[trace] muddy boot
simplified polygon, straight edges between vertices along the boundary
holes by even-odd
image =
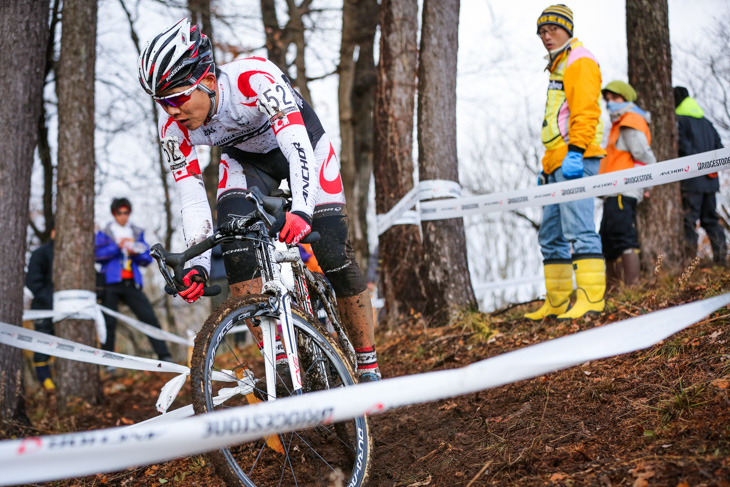
[[[611,261],[606,261],[606,278],[607,292],[611,292],[619,288],[620,284],[622,280],[622,273],[623,267],[621,258],[610,260]]]
[[[563,313],[567,310],[569,303],[569,298],[573,288],[573,269],[571,263],[566,261],[546,261],[544,265],[544,269],[546,289],[546,298],[543,306],[534,312],[525,314],[524,318],[534,321],[539,321],[548,317],[554,317]]]
[[[358,380],[362,377],[364,381],[379,380],[381,376],[377,361],[377,355],[374,344],[374,321],[371,300],[369,291],[367,289],[358,295],[337,299],[339,312],[349,338],[355,350],[357,359],[357,369]]]
[[[636,285],[639,283],[640,271],[640,264],[639,249],[626,249],[621,258],[623,270],[623,282],[628,287]]]
[[[604,259],[593,254],[587,254],[583,255],[576,255],[573,260],[574,264],[577,288],[576,293],[576,300],[573,306],[565,313],[558,316],[558,320],[567,320],[580,318],[589,313],[599,313],[603,311],[605,307],[605,294],[606,280],[605,263]]]

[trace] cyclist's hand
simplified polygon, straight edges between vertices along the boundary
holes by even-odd
[[[285,220],[278,220],[272,229],[275,234],[277,225],[282,225],[279,234],[279,241],[292,245],[298,244],[311,230],[311,218],[306,214],[296,211],[298,212],[287,212],[285,215]]]
[[[192,268],[184,269],[184,275],[182,279],[183,285],[187,287],[177,293],[190,304],[202,296],[205,284],[208,277],[207,272],[203,266],[196,265]]]

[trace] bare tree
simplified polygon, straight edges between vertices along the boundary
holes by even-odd
[[[311,13],[311,6],[312,0],[303,0],[298,4],[293,0],[286,0],[288,20],[287,24],[282,28],[279,23],[275,0],[261,0],[262,19],[264,26],[268,59],[278,66],[283,72],[288,74],[288,64],[286,60],[286,55],[290,45],[295,44],[295,54],[294,63],[297,75],[290,80],[305,100],[311,104],[312,100],[308,85],[308,79],[306,73],[305,55],[306,49],[304,18]]]
[[[45,223],[43,229],[38,227],[31,216],[29,223],[36,238],[43,244],[50,239],[50,228],[49,223],[53,217],[54,176],[55,170],[53,163],[50,146],[48,138],[47,115],[45,108],[45,103],[41,103],[41,113],[38,119],[38,142],[37,149],[43,172],[42,212]],[[54,52],[56,30],[60,22],[60,0],[54,0],[51,9],[50,27],[45,51],[46,55],[44,71],[44,80],[48,80],[48,76],[52,71],[55,63]]]
[[[677,157],[677,131],[671,80],[672,66],[667,0],[626,0],[628,59],[629,82],[635,87],[644,108],[652,114],[651,132],[653,150],[659,162]],[[655,187],[650,197],[640,204],[637,216],[639,235],[642,246],[642,267],[646,270],[653,269],[653,263],[659,254],[664,254],[663,260],[668,268],[676,268],[682,263],[682,218],[679,182]]]
[[[94,175],[95,165],[94,142],[94,96],[97,6],[96,0],[77,0],[64,3],[61,51],[57,73],[57,89],[59,104],[58,199],[54,261],[54,287],[56,291],[76,289],[93,291],[96,287],[93,262],[94,248]],[[96,365],[69,360],[60,360],[56,362],[58,383],[59,409],[65,409],[70,399],[77,397],[92,404],[98,403],[103,396]],[[93,346],[97,343],[92,320],[66,319],[55,324],[58,337]]]
[[[456,80],[460,0],[424,0],[418,83],[418,121],[419,173],[421,180],[440,180],[459,181],[456,145]],[[426,311],[431,320],[449,320],[454,313],[465,308],[476,308],[476,301],[472,287],[467,262],[463,218],[423,222],[424,261],[422,271],[422,277],[428,288],[430,297]]]
[[[0,105],[0,119],[6,122],[0,132],[0,142],[4,150],[3,176],[0,182],[0,196],[3,202],[3,210],[0,214],[0,225],[6,240],[0,248],[0,258],[6,267],[7,274],[0,284],[3,298],[0,302],[0,321],[18,325],[22,320],[26,231],[28,222],[31,172],[33,161],[33,154],[37,141],[37,125],[41,112],[46,44],[48,36],[48,4],[44,2],[18,2],[11,0],[1,0],[0,5],[0,26],[4,35],[0,39],[0,49],[6,54],[0,73],[0,88],[3,94],[3,101]],[[29,423],[25,413],[24,388],[22,377],[22,350],[0,344],[0,420],[6,424]],[[18,42],[19,37],[25,41]]]
[[[380,15],[381,36],[380,55],[374,117],[375,134],[374,171],[376,194],[376,210],[378,214],[387,213],[413,186],[413,121],[417,67],[417,0],[382,0]],[[423,250],[418,228],[412,225],[398,225],[391,228],[381,235],[379,240],[381,261],[382,285],[388,318],[392,322],[409,313],[422,313],[427,301],[426,285],[421,281],[418,270],[422,262]]]
[[[373,144],[373,108],[375,95],[376,75],[373,51],[377,20],[378,5],[377,0],[345,0],[343,5],[342,24],[342,37],[338,70],[339,78],[339,90],[338,94],[341,144],[340,157],[341,171],[349,213],[350,236],[360,265],[365,270],[368,256],[367,213],[370,176],[372,172]]]

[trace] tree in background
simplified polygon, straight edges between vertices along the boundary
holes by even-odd
[[[672,63],[668,19],[668,9],[667,0],[626,0],[626,20],[629,82],[636,90],[643,108],[651,113],[652,148],[659,162],[676,158],[678,141],[672,84]],[[679,183],[672,183],[655,187],[651,192],[651,197],[644,200],[637,210],[637,223],[642,250],[641,257],[643,270],[649,271],[660,254],[664,254],[663,262],[667,268],[677,268],[683,262],[682,247],[683,237],[681,203]]]
[[[266,39],[267,57],[285,73],[289,74],[286,56],[290,46],[294,43],[295,49],[294,64],[296,68],[296,77],[290,76],[292,83],[307,102],[311,104],[312,100],[308,85],[308,79],[306,75],[305,53],[306,47],[304,19],[311,11],[312,0],[302,0],[298,6],[294,0],[286,0],[288,20],[287,24],[282,28],[279,23],[275,0],[261,0],[261,10]]]
[[[0,227],[6,240],[0,248],[0,258],[6,269],[6,274],[0,285],[3,298],[0,302],[0,321],[17,325],[22,322],[25,251],[25,246],[29,212],[30,181],[34,151],[38,138],[37,126],[42,112],[42,94],[44,82],[44,67],[46,60],[46,41],[48,37],[48,4],[44,2],[19,2],[11,0],[1,0],[0,5],[0,24],[3,34],[0,39],[0,49],[5,53],[0,74],[0,89],[3,94],[3,101],[0,105],[0,119],[4,121],[0,141],[4,151],[3,176],[0,181],[0,196],[3,202],[3,210],[0,214]],[[0,345],[0,420],[6,424],[28,423],[24,402],[24,386],[22,378],[22,349]]]
[[[375,142],[373,167],[376,192],[376,210],[378,214],[386,214],[413,186],[413,122],[417,67],[417,23],[418,0],[382,0],[380,15],[381,36],[380,53],[374,114]],[[381,285],[386,304],[388,319],[392,322],[405,315],[423,310],[427,301],[426,287],[418,272],[423,258],[423,249],[418,227],[414,225],[395,225],[379,237],[381,264]]]
[[[50,240],[50,228],[48,223],[53,217],[53,198],[55,189],[54,180],[55,171],[48,136],[47,115],[44,102],[41,106],[42,112],[38,119],[38,142],[37,149],[43,172],[42,214],[45,222],[43,231],[37,226],[32,213],[29,219],[29,224],[34,235],[41,244]],[[54,59],[56,31],[60,23],[60,0],[54,0],[51,9],[51,13],[49,33],[47,37],[46,55],[44,73],[44,80],[48,80],[56,60]]]
[[[368,244],[367,215],[369,188],[373,162],[373,110],[377,77],[374,60],[374,41],[378,20],[378,0],[344,0],[342,18],[342,37],[338,70],[339,78],[339,91],[338,96],[341,146],[340,151],[341,174],[348,208],[350,236],[360,267],[366,270],[369,251]]]
[[[94,141],[94,95],[97,11],[97,0],[76,0],[64,3],[61,51],[57,73],[57,86],[59,122],[58,183],[55,249],[53,274],[55,291],[77,289],[95,291],[94,252],[94,178],[95,164]],[[56,363],[60,409],[64,410],[72,398],[79,398],[96,405],[103,396],[98,373],[98,366],[77,361],[60,359]],[[97,346],[93,320],[66,319],[56,323],[56,334],[60,337],[91,346]]]
[[[418,127],[419,175],[421,180],[440,180],[459,181],[456,141],[456,81],[460,0],[424,0],[418,79]],[[422,268],[422,278],[429,290],[426,312],[430,320],[449,320],[453,312],[467,308],[476,308],[476,301],[472,287],[467,262],[464,223],[462,217],[445,220],[422,222],[423,234],[424,258]]]

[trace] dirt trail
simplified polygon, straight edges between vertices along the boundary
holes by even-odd
[[[647,350],[587,364],[483,392],[394,411],[372,418],[375,452],[371,486],[387,487],[516,485],[677,486],[730,486],[730,314],[727,307],[696,325]],[[606,313],[599,318],[563,323],[551,321],[536,325],[518,319],[526,310],[518,307],[496,316],[473,314],[452,326],[427,329],[411,322],[378,334],[381,368],[387,377],[459,367],[482,359],[620,319],[730,291],[730,277],[720,270],[698,270],[688,284],[666,277],[641,291],[625,292],[614,296]],[[166,376],[134,373],[105,381],[108,409],[79,406],[72,417],[55,418],[48,396],[37,390],[30,399],[29,407],[36,429],[28,435],[99,428],[136,422],[154,416],[154,401]],[[111,474],[60,482],[53,485],[94,485],[157,486],[167,483],[180,486],[221,485],[201,456]],[[175,404],[189,403],[189,393]]]

